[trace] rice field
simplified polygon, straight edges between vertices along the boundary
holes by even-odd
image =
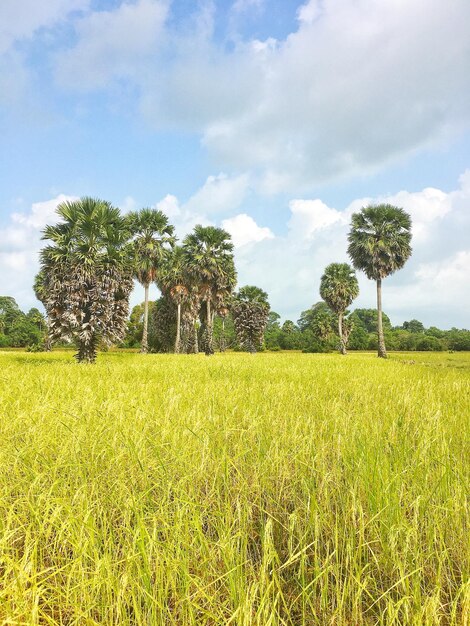
[[[470,625],[469,459],[470,455],[470,354],[394,354],[385,362],[372,354],[326,355],[288,353],[196,355],[146,355],[112,352],[100,355],[96,366],[77,366],[70,352],[35,354],[2,352],[0,356],[0,623],[7,625],[147,625],[327,626],[352,625]]]

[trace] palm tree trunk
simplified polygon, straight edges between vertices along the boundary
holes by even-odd
[[[144,308],[143,331],[141,347],[141,353],[148,353],[148,319],[149,297],[149,284],[144,284],[145,295]]]
[[[346,347],[344,340],[343,331],[343,314],[341,311],[338,316],[338,326],[340,342],[340,352],[343,356],[347,354]]]
[[[220,352],[225,352],[226,347],[225,342],[225,320],[226,319],[222,318],[222,329],[220,341]]]
[[[193,323],[193,332],[194,342],[194,346],[193,350],[195,354],[198,354],[199,350],[198,331],[196,321],[194,318]]]
[[[206,307],[207,315],[206,326],[205,349],[205,353],[208,357],[213,354],[212,339],[212,333],[213,329],[212,320],[211,308],[210,297],[208,297],[206,301]]]
[[[97,348],[98,342],[94,335],[89,342],[85,342],[81,341],[78,346],[78,352],[75,357],[79,363],[94,363],[96,360],[97,352]]]
[[[378,321],[377,319],[378,327],[378,357],[383,358],[387,358],[387,356],[384,339],[382,317],[382,283],[381,279],[377,279],[377,305]]]
[[[178,302],[177,309],[177,325],[176,334],[175,349],[175,353],[180,353],[181,347],[180,345],[181,341],[181,304],[182,303]]]

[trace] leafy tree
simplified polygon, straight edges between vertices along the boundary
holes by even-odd
[[[419,321],[415,319],[413,319],[409,321],[405,321],[402,326],[402,329],[408,331],[412,333],[423,333],[425,332],[425,328],[423,324]]]
[[[265,330],[264,339],[266,347],[271,350],[276,349],[280,349],[280,340],[281,328],[279,320],[280,320],[280,315],[274,311],[270,311],[268,315],[268,319],[267,324]]]
[[[440,340],[435,337],[431,336],[422,335],[418,340],[416,344],[416,349],[420,351],[443,351],[443,346]]]
[[[7,296],[0,296],[0,331],[8,333],[8,329],[17,318],[23,315],[18,305],[13,297]]]
[[[232,291],[236,283],[236,274],[233,257],[233,246],[229,233],[222,229],[211,226],[204,227],[198,224],[191,233],[185,237],[183,244],[187,267],[193,281],[197,286],[200,300],[205,306],[201,311],[202,330],[202,338],[206,355],[213,354],[212,341],[213,337],[213,321],[216,310]]]
[[[7,296],[2,296],[0,299],[0,332],[1,336],[0,345],[12,347],[43,346],[45,330],[45,319],[41,312],[37,309],[33,308],[26,314],[21,311],[14,298]]]
[[[411,254],[411,218],[403,209],[387,204],[381,204],[367,207],[352,216],[351,228],[348,238],[349,243],[348,252],[355,268],[364,271],[367,277],[376,281],[377,287],[378,338],[378,356],[383,358],[387,357],[384,339],[382,320],[382,280],[403,266]]]
[[[291,320],[286,320],[281,327],[281,332],[279,338],[280,347],[284,350],[289,350],[302,349],[302,334],[298,326]]]
[[[337,315],[338,321],[338,331],[340,343],[340,353],[346,355],[347,338],[351,330],[350,322],[343,330],[343,319],[346,311],[353,301],[359,294],[359,288],[357,279],[354,270],[347,263],[333,263],[327,266],[321,278],[320,291],[321,296],[333,312]]]
[[[128,321],[125,339],[124,338],[123,346],[131,348],[140,347],[143,334],[145,302],[139,304],[134,306],[132,310]],[[151,319],[153,307],[155,306],[155,302],[149,301],[148,305],[149,319]]]
[[[368,350],[368,345],[369,335],[363,326],[355,323],[353,318],[354,314],[353,312],[349,317],[349,318],[353,324],[353,327],[349,339],[349,347],[354,350]]]
[[[126,219],[132,238],[134,266],[135,277],[144,288],[145,297],[144,304],[143,332],[141,346],[142,353],[148,352],[148,339],[149,287],[151,283],[155,281],[158,269],[162,265],[170,247],[174,245],[174,227],[170,225],[167,218],[162,211],[148,208],[144,208],[139,211],[129,213]]]
[[[378,324],[378,314],[376,309],[355,309],[350,316],[354,323],[355,328],[360,327],[364,329],[368,333],[375,333],[377,336]],[[382,322],[384,330],[391,329],[391,323],[387,314],[382,311]]]
[[[470,331],[465,329],[460,330],[456,328],[452,328],[448,333],[448,342],[450,350],[461,351],[470,351]]]
[[[44,303],[49,319],[51,337],[57,339],[74,340],[78,348],[77,361],[82,362],[94,362],[100,341],[105,345],[123,340],[127,326],[128,300],[133,285],[128,248],[128,230],[119,210],[106,201],[85,197],[79,200],[62,202],[56,209],[61,221],[54,226],[46,226],[43,232],[43,239],[52,242],[41,251],[41,268],[44,278],[43,285]]]
[[[302,312],[298,322],[299,327],[302,333],[308,338],[307,343],[304,347],[310,351],[326,351],[333,347],[332,341],[335,336],[337,326],[335,317],[330,308],[325,302],[317,302],[309,309]]]
[[[268,321],[269,309],[268,297],[266,292],[259,288],[254,286],[245,286],[240,289],[233,299],[231,310],[239,345],[246,350],[253,353],[261,347],[263,340],[265,329]]]
[[[43,343],[44,337],[44,332],[39,325],[26,315],[23,314],[16,318],[9,329],[8,338],[9,345],[13,347],[21,347],[36,346],[40,349]]]

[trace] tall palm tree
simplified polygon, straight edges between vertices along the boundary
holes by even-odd
[[[374,206],[368,206],[352,216],[351,228],[348,238],[349,243],[348,252],[355,268],[363,271],[369,279],[377,281],[378,338],[378,356],[383,358],[387,357],[384,339],[382,319],[382,280],[403,266],[412,253],[411,242],[411,217],[401,208],[386,203]]]
[[[189,272],[198,286],[201,300],[205,304],[204,317],[204,331],[203,335],[205,355],[213,354],[212,340],[213,332],[213,318],[218,297],[225,297],[227,293],[231,293],[236,283],[236,274],[233,257],[233,245],[229,233],[222,229],[211,226],[205,227],[197,224],[192,233],[186,236],[183,243],[184,253]]]
[[[158,269],[163,262],[169,250],[174,244],[174,227],[168,223],[168,219],[161,210],[144,208],[139,211],[128,213],[127,220],[132,238],[134,258],[134,265],[135,277],[144,288],[145,297],[144,302],[144,323],[141,350],[144,354],[148,352],[148,315],[149,287],[151,283],[155,281]]]
[[[79,200],[62,202],[56,209],[61,221],[54,226],[46,226],[42,238],[51,242],[41,251],[41,275],[37,282],[37,292],[47,311],[51,340],[60,338],[75,341],[78,348],[77,361],[94,362],[99,342],[106,344],[122,340],[126,332],[129,296],[133,285],[128,246],[128,231],[119,210],[106,201],[85,197]]]
[[[346,342],[343,330],[343,320],[345,312],[359,293],[359,288],[357,279],[353,268],[346,263],[333,263],[327,266],[321,278],[320,289],[320,295],[326,303],[338,317],[338,329],[340,341],[340,353],[346,356]]]
[[[188,300],[191,288],[185,253],[181,246],[176,246],[168,256],[157,275],[157,284],[162,292],[169,295],[177,307],[177,320],[175,346],[175,353],[181,353],[181,339],[182,305]]]

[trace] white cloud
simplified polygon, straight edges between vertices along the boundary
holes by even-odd
[[[19,305],[25,308],[38,305],[32,287],[35,275],[39,269],[38,254],[43,244],[41,240],[41,231],[46,225],[57,221],[56,208],[62,202],[76,199],[75,197],[61,194],[52,199],[32,204],[30,211],[21,213],[15,212],[10,215],[10,223],[0,230],[0,274],[2,278],[2,291],[4,295],[11,295],[17,298]]]
[[[157,203],[155,208],[162,211],[167,217],[171,219],[177,217],[181,215],[181,211],[177,197],[168,193],[162,200]]]
[[[156,62],[152,74],[139,83],[143,92],[142,111],[158,127],[172,125],[201,133],[204,146],[228,169],[257,170],[263,188],[268,193],[306,188],[320,182],[377,170],[390,162],[446,141],[454,133],[470,124],[470,47],[466,24],[470,23],[470,4],[465,0],[454,0],[452,10],[440,0],[378,3],[374,0],[328,0],[322,3],[310,2],[300,9],[298,30],[273,46],[254,41],[237,44],[232,52],[225,52],[210,41],[201,46],[176,40],[173,61],[167,66]]]
[[[45,1],[31,0],[3,0],[0,4],[0,54],[6,52],[15,42],[30,38],[41,28],[53,27],[57,22],[65,19],[71,12],[76,11],[87,10],[91,0],[49,0]]]
[[[12,45],[32,38],[41,28],[50,29],[53,72],[59,86],[78,91],[108,89],[114,107],[120,94],[138,104],[138,112],[156,128],[185,130],[199,134],[204,145],[224,171],[248,171],[262,193],[302,193],[323,181],[376,171],[390,162],[443,143],[460,130],[470,126],[470,41],[466,30],[470,19],[469,0],[453,0],[451,8],[441,0],[416,0],[384,2],[373,0],[310,0],[299,4],[295,30],[279,41],[269,36],[263,41],[241,37],[221,43],[214,2],[202,2],[182,20],[171,19],[171,0],[139,0],[114,2],[105,10],[90,11],[90,0],[4,0],[0,4],[0,49],[7,52],[0,60],[0,101],[12,107],[21,95],[27,100],[25,84],[35,79],[25,71],[23,60]],[[261,0],[234,0],[229,16],[265,6]],[[65,23],[75,36],[59,37],[51,28]]]
[[[33,203],[29,213],[12,213],[12,221],[25,227],[33,229],[42,229],[48,224],[53,223],[57,220],[56,207],[63,202],[76,200],[77,197],[60,194],[58,196],[50,200],[41,202]]]
[[[168,0],[138,0],[134,3],[123,2],[117,9],[107,11],[93,12],[76,23],[78,41],[77,45],[67,51],[58,53],[56,60],[57,77],[60,84],[79,90],[98,89],[105,88],[111,79],[120,79],[132,77],[134,72],[145,71],[146,65],[151,62],[151,58],[163,36],[163,26],[168,13]]]
[[[318,18],[321,14],[321,7],[320,0],[311,0],[298,8],[298,17],[299,21],[308,24],[310,24]]]
[[[384,308],[395,324],[417,316],[427,325],[468,327],[470,316],[470,284],[469,279],[470,257],[470,169],[460,179],[460,188],[448,193],[435,189],[425,189],[420,192],[403,191],[392,196],[357,199],[342,211],[329,207],[320,200],[294,200],[289,203],[291,215],[286,236],[259,242],[255,247],[241,247],[236,253],[240,284],[257,284],[268,292],[273,309],[295,321],[301,312],[320,299],[318,292],[320,277],[326,265],[332,262],[350,262],[347,256],[347,235],[352,212],[360,210],[363,205],[386,202],[402,206],[413,216],[413,255],[403,269],[386,279],[383,292]],[[353,306],[375,308],[375,285],[359,272],[360,295]]]
[[[298,199],[290,201],[289,206],[292,215],[288,225],[291,232],[300,239],[309,239],[313,237],[317,231],[322,230],[336,224],[342,224],[346,223],[345,213],[329,207],[319,199],[311,200],[306,200]]]
[[[206,214],[221,213],[231,211],[239,207],[245,198],[248,191],[249,183],[248,176],[244,174],[237,176],[231,177],[224,173],[214,176],[209,176],[204,184],[189,200],[184,207],[187,211],[194,212],[202,212]]]
[[[262,227],[258,226],[253,218],[245,213],[234,216],[235,217],[222,220],[221,226],[230,233],[235,247],[238,248],[249,243],[258,242],[267,239],[273,239],[275,234],[267,227]]]

